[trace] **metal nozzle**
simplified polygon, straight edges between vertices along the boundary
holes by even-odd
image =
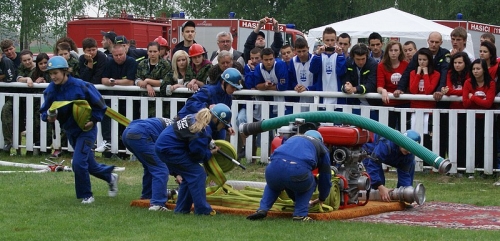
[[[438,170],[440,174],[444,174],[448,173],[452,166],[452,164],[449,159],[446,159],[442,161],[439,166]]]

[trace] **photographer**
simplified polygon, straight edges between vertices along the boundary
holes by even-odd
[[[323,45],[317,47],[316,53],[311,60],[309,71],[315,75],[321,76],[321,81],[318,81],[316,90],[321,91],[340,92],[342,83],[341,76],[345,74],[346,61],[342,49],[336,45],[337,35],[336,37],[336,32],[332,27],[327,27],[323,32],[322,39]],[[322,103],[327,104],[344,104],[346,99],[330,98],[322,97]]]
[[[274,40],[271,47],[274,53],[274,57],[277,58],[280,52],[280,50],[284,43],[283,38],[279,30],[278,22],[275,18],[263,17],[256,25],[255,29],[251,32],[246,41],[244,45],[244,60],[247,64],[250,59],[250,51],[256,47],[261,48],[259,49],[264,49],[266,46],[265,34],[261,30],[265,25],[267,23],[272,23],[274,31]]]

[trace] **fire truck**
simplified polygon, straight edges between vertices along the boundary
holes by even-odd
[[[75,18],[67,23],[67,31],[68,37],[72,38],[80,48],[83,39],[89,37],[96,39],[99,43],[102,38],[101,31],[113,31],[118,35],[124,35],[129,39],[135,39],[137,48],[146,48],[147,44],[159,36],[161,36],[168,40],[169,44],[172,48],[178,43],[183,40],[182,35],[182,24],[189,20],[193,21],[196,25],[196,34],[195,41],[205,47],[209,53],[218,49],[216,38],[217,33],[224,31],[232,33],[233,39],[233,48],[243,52],[245,42],[248,36],[258,23],[257,21],[238,19],[195,19],[173,18],[138,18],[131,15],[123,14],[119,17],[96,17],[80,16]],[[304,34],[294,28],[294,24],[279,24],[279,30],[283,37],[285,43],[293,44],[297,38],[304,38]],[[267,46],[272,44],[274,37],[274,30],[272,24],[268,23],[262,29],[266,36]]]

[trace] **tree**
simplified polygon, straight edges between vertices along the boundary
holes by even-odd
[[[160,17],[163,13],[167,13],[173,11],[173,5],[176,1],[169,1],[167,5],[167,0],[100,0],[98,3],[98,9],[99,13],[104,13],[101,15],[114,16],[120,16],[123,9],[127,13],[139,18]]]
[[[9,29],[19,34],[19,36],[10,36],[10,38],[18,38],[20,49],[29,49],[31,44],[34,40],[44,43],[48,43],[48,38],[61,36],[65,34],[65,30],[66,22],[76,14],[82,12],[88,2],[85,0],[67,0],[63,6],[61,2],[56,0],[23,0],[19,1],[9,0],[5,0],[0,6],[0,18],[1,16],[0,27],[3,29]]]

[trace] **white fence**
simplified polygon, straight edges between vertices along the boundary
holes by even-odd
[[[371,109],[378,111],[379,122],[388,125],[389,111],[401,112],[400,126],[402,131],[406,130],[407,113],[414,113],[416,117],[416,131],[423,134],[424,126],[424,113],[432,113],[432,150],[435,154],[440,152],[440,113],[449,113],[448,152],[448,157],[453,164],[450,173],[455,173],[459,170],[464,170],[469,173],[479,170],[489,174],[500,170],[493,166],[493,145],[493,129],[495,116],[500,114],[500,110],[467,110],[445,109],[420,109],[348,105],[329,105],[319,104],[320,97],[359,97],[359,95],[349,95],[341,93],[311,92],[301,92],[300,96],[314,96],[314,103],[299,103],[235,100],[231,108],[233,112],[232,124],[237,130],[236,119],[239,104],[246,104],[247,120],[253,120],[253,106],[257,104],[262,105],[262,119],[269,119],[269,110],[277,105],[278,116],[284,116],[286,106],[293,106],[293,113],[299,113],[302,106],[309,106],[310,111],[322,110],[331,111],[335,110],[349,113],[360,110],[361,115],[369,118]],[[41,122],[40,139],[40,146],[34,146],[33,125],[33,104],[36,99],[40,99],[43,104],[43,94],[22,93],[27,85],[22,83],[0,83],[0,88],[7,88],[18,91],[20,93],[0,93],[0,106],[4,105],[7,96],[12,96],[14,109],[13,114],[14,125],[13,148],[26,148],[29,152],[38,147],[42,151],[48,151],[51,147],[46,144],[47,126],[46,122]],[[102,96],[111,101],[111,108],[118,110],[120,100],[125,100],[126,110],[125,116],[132,120],[135,112],[139,112],[141,118],[147,118],[149,109],[154,105],[156,117],[163,117],[163,105],[170,105],[170,116],[164,116],[172,119],[178,111],[177,106],[178,102],[185,102],[186,98],[125,96]],[[477,113],[483,113],[485,118],[484,141],[484,150],[475,150],[475,122]],[[267,91],[244,90],[235,92],[235,95],[264,96],[298,96],[295,91]],[[246,138],[246,158],[259,158],[263,162],[267,162],[269,154],[268,148],[261,148],[260,156],[252,156],[252,139]],[[128,150],[119,150],[118,143],[118,122],[112,121],[111,126],[111,153],[123,152]],[[457,167],[457,141],[466,141],[467,148],[466,153],[466,166]],[[22,111],[26,111],[26,144],[21,145],[19,141],[21,137],[19,132],[25,129],[17,125],[19,121],[19,115]],[[97,85],[98,90],[121,90],[139,92],[145,92],[145,90],[135,86],[120,86],[108,87],[101,85]],[[484,169],[475,169],[475,151],[484,151]],[[418,95],[403,95],[398,99],[407,100],[432,100],[432,96]],[[466,113],[467,119],[467,126],[463,129],[457,128],[457,117],[459,113]],[[260,146],[265,147],[269,146],[270,139],[268,135],[261,135]],[[466,140],[457,140],[457,134],[461,131],[466,131]],[[230,141],[233,146],[237,146],[239,135],[233,135]],[[460,101],[461,97],[445,97],[441,101]],[[366,98],[381,98],[378,93],[362,95]],[[423,163],[418,157],[416,170],[423,170]],[[98,126],[99,132],[97,139],[98,144],[102,141],[100,122]],[[60,138],[58,134],[53,142],[56,146],[60,146]],[[0,130],[0,148],[4,145],[3,134]],[[174,91],[178,93],[190,93],[186,88]],[[34,88],[45,88],[48,84],[39,84]],[[21,106],[20,99],[25,99],[26,106]],[[60,133],[58,123],[56,123],[56,133]],[[500,98],[496,98],[495,102],[500,103]],[[132,105],[134,101],[140,104]],[[133,109],[139,105],[139,110]]]

